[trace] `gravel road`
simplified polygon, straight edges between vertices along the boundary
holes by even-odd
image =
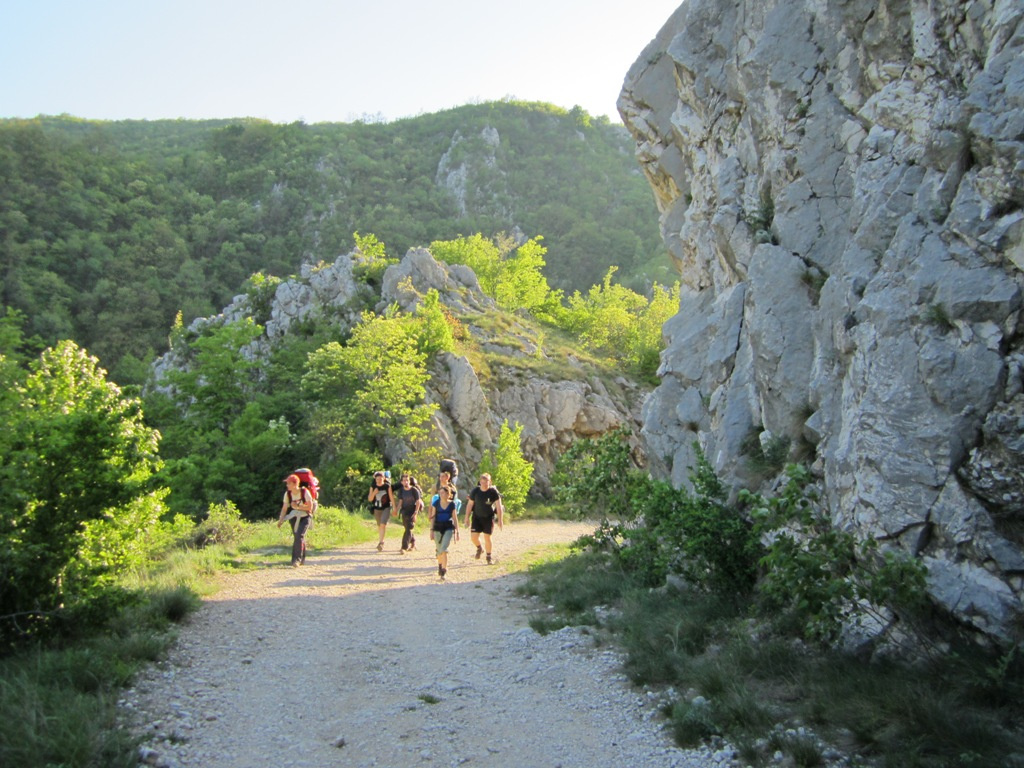
[[[546,543],[571,541],[591,529],[583,524],[554,521],[519,521],[494,534],[496,565],[475,561],[468,535],[452,547],[447,581],[439,582],[432,548],[422,535],[419,550],[403,556],[390,536],[382,553],[373,544],[311,553],[305,567],[289,568],[286,554],[269,554],[260,569],[224,577],[221,587],[186,624],[168,657],[140,676],[121,702],[125,726],[145,736],[140,762],[166,768],[330,767],[487,766],[494,768],[712,768],[732,765],[732,751],[681,750],[673,746],[657,709],[659,697],[629,685],[616,652],[574,628],[539,636],[527,624],[536,603],[513,593],[522,577],[505,572],[502,559]]]

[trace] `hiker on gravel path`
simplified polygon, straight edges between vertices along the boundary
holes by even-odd
[[[291,567],[297,567],[304,564],[306,548],[306,534],[312,519],[311,514],[313,501],[310,493],[307,489],[300,487],[300,478],[295,474],[290,474],[285,478],[286,488],[277,526],[280,528],[285,520],[289,520],[293,533],[293,542],[291,556]]]
[[[384,471],[379,470],[374,473],[373,482],[369,490],[367,499],[377,524],[379,538],[377,546],[377,552],[383,551],[386,527],[391,515],[392,505],[392,486]]]
[[[475,557],[478,561],[486,551],[486,564],[493,564],[491,538],[496,521],[499,529],[503,529],[503,518],[504,510],[501,496],[497,488],[491,484],[491,474],[483,473],[478,484],[469,494],[464,523],[471,530],[471,539],[476,548]],[[484,540],[481,547],[481,535]]]
[[[431,529],[435,543],[438,566],[438,576],[444,581],[448,568],[448,549],[453,538],[458,541],[459,537],[457,509],[453,499],[453,490],[451,486],[445,486],[439,489],[438,498],[432,502],[429,513],[431,524]]]
[[[415,542],[414,527],[416,523],[417,514],[423,509],[423,501],[422,492],[414,477],[404,473],[401,477],[401,485],[395,492],[395,497],[404,529],[401,547],[401,554],[415,550]]]
[[[453,489],[453,496],[458,494],[456,489],[459,472],[458,465],[453,459],[448,458],[444,458],[440,460],[439,469],[439,476],[434,489],[435,494],[439,492],[439,489],[445,485],[450,485]]]

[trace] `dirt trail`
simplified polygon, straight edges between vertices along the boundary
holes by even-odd
[[[705,750],[683,751],[673,747],[657,713],[655,697],[630,687],[622,674],[617,654],[574,628],[540,636],[527,626],[531,602],[512,594],[520,577],[506,573],[500,560],[545,543],[571,541],[590,528],[577,522],[515,522],[494,535],[497,564],[490,567],[475,559],[468,535],[452,548],[447,581],[439,582],[432,546],[422,536],[418,551],[402,556],[393,537],[380,554],[372,544],[311,554],[303,568],[287,567],[287,555],[268,556],[264,569],[225,577],[223,585],[184,628],[168,659],[150,669],[123,698],[126,723],[146,734],[143,761],[168,768],[202,767],[447,766],[614,768],[728,766],[730,756]]]

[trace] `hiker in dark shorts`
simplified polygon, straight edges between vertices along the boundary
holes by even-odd
[[[475,559],[479,559],[486,551],[486,564],[493,564],[491,538],[495,522],[499,529],[503,529],[503,517],[504,509],[500,493],[491,483],[491,476],[485,472],[480,478],[479,485],[470,492],[466,509],[464,524],[470,528],[472,542],[476,547]],[[484,539],[481,546],[481,535]]]
[[[377,550],[383,551],[386,527],[391,515],[392,505],[392,486],[384,471],[375,471],[373,479],[373,483],[369,490],[367,501],[368,501],[378,527],[378,539]]]
[[[423,509],[422,493],[414,478],[408,474],[402,474],[401,479],[401,485],[395,492],[395,501],[399,511],[404,530],[401,549],[402,554],[415,549],[415,536],[413,531],[416,521],[417,514]]]

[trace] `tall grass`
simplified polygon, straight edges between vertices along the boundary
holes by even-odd
[[[854,757],[854,764],[884,768],[1018,768],[1024,765],[1024,666],[1014,653],[994,657],[977,648],[962,648],[952,657],[923,666],[863,661],[775,633],[769,622],[753,619],[752,604],[702,591],[664,587],[654,590],[622,569],[609,553],[586,551],[532,568],[520,592],[540,597],[549,608],[531,623],[542,632],[571,624],[592,626],[592,632],[621,645],[626,655],[626,670],[633,682],[679,692],[664,710],[679,744],[691,746],[718,735],[730,739],[750,766],[772,765],[776,750],[785,753],[792,765],[811,767],[826,764],[823,755],[829,744]]]

